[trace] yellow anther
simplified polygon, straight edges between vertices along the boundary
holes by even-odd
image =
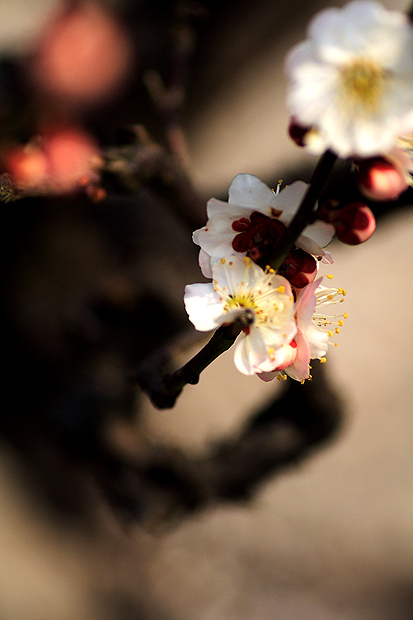
[[[331,337],[333,337],[334,333],[333,335],[333,331],[328,331],[328,335]]]
[[[247,267],[250,267],[251,265],[251,259],[248,257],[244,257],[244,261]]]
[[[226,259],[225,258],[221,258],[221,264],[225,264],[226,263]]]
[[[333,279],[334,277],[334,275],[332,274],[328,274],[326,277],[329,279]]]
[[[343,316],[345,320],[346,319],[348,318],[348,314],[346,311]]]
[[[340,333],[340,329],[338,328],[339,327],[335,328],[335,333],[338,334]]]
[[[327,299],[330,300],[334,299],[333,298],[333,293],[332,295],[331,293],[327,295]]]
[[[278,287],[277,290],[279,293],[284,294],[285,292],[285,286],[282,285]]]
[[[283,375],[282,376],[282,380],[285,381],[287,380],[287,375],[285,374]]]
[[[321,359],[320,357],[320,363],[326,363],[327,360],[326,357],[322,357]]]
[[[338,343],[333,343],[335,347],[338,347]]]
[[[343,326],[344,324],[345,323],[341,320],[339,320],[338,323],[339,326]]]

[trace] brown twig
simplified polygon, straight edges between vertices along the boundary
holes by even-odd
[[[254,316],[250,309],[245,309],[233,323],[219,327],[205,346],[190,360],[183,366],[175,371],[157,378],[152,358],[134,370],[132,377],[148,395],[155,407],[162,409],[173,407],[184,386],[188,384],[194,385],[198,383],[201,372],[223,353],[231,347],[242,330],[252,324]]]
[[[277,271],[281,265],[297,239],[301,233],[311,220],[315,205],[325,187],[330,176],[334,165],[337,159],[336,155],[330,151],[326,151],[319,160],[311,178],[309,186],[294,217],[290,223],[282,240],[282,244],[276,246],[274,255],[270,263],[271,267]]]

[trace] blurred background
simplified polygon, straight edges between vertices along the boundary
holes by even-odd
[[[324,368],[315,364],[313,384],[267,383],[237,373],[229,350],[203,373],[198,386],[187,386],[173,409],[157,411],[131,377],[142,362],[156,373],[166,342],[176,367],[195,353],[203,342],[189,324],[181,301],[185,284],[202,281],[190,232],[205,222],[205,202],[212,196],[225,199],[232,177],[239,172],[254,173],[274,188],[278,181],[309,180],[316,161],[288,140],[283,59],[290,47],[303,38],[308,20],[325,2],[224,2],[2,0],[0,7],[0,144],[3,241],[2,313],[4,355],[0,434],[0,620],[66,619],[139,620],[410,620],[413,616],[413,456],[411,295],[412,235],[411,189],[396,202],[370,204],[379,223],[370,241],[355,248],[332,242],[335,264],[319,274],[334,273],[334,284],[347,290],[345,309],[350,316]],[[348,164],[338,165],[328,190],[333,196],[358,198]],[[408,9],[403,3],[386,2],[387,8]]]

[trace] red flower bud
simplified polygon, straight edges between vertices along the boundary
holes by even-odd
[[[372,159],[363,160],[359,163],[358,170],[358,178],[357,183],[360,190],[367,198],[378,201],[395,200],[407,189],[409,185],[402,171],[389,161],[383,158],[374,158]]]
[[[300,125],[296,120],[294,116],[292,116],[288,128],[288,132],[289,136],[298,146],[303,147],[305,146],[305,137],[308,132],[311,128]]]
[[[340,209],[330,211],[330,221],[335,227],[338,239],[344,243],[351,245],[356,245],[365,241],[370,238],[376,228],[376,223],[374,215],[368,206],[360,202],[355,203],[351,203]]]
[[[291,250],[280,267],[279,274],[283,276],[296,288],[302,288],[311,282],[313,282],[317,274],[317,263],[313,256],[301,249],[297,248]]]

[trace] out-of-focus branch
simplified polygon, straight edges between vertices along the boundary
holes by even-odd
[[[143,188],[153,189],[159,197],[164,198],[171,209],[191,231],[201,226],[205,211],[205,202],[196,190],[179,160],[151,138],[142,125],[135,125],[132,129],[134,136],[133,144],[107,149],[104,155],[103,174],[103,186],[115,182],[116,186],[133,193]]]
[[[21,197],[19,192],[18,192],[11,176],[6,173],[0,174],[0,201],[5,203],[10,202],[16,200]]]
[[[200,4],[185,0],[178,0],[175,5],[170,30],[170,44],[168,62],[168,72],[164,80],[157,70],[147,70],[143,77],[145,84],[154,104],[162,123],[167,147],[171,154],[175,156],[185,170],[189,168],[189,158],[185,138],[181,126],[181,112],[186,96],[186,89],[190,71],[191,62],[196,42],[196,36],[193,21],[199,21],[205,19],[206,11]]]

